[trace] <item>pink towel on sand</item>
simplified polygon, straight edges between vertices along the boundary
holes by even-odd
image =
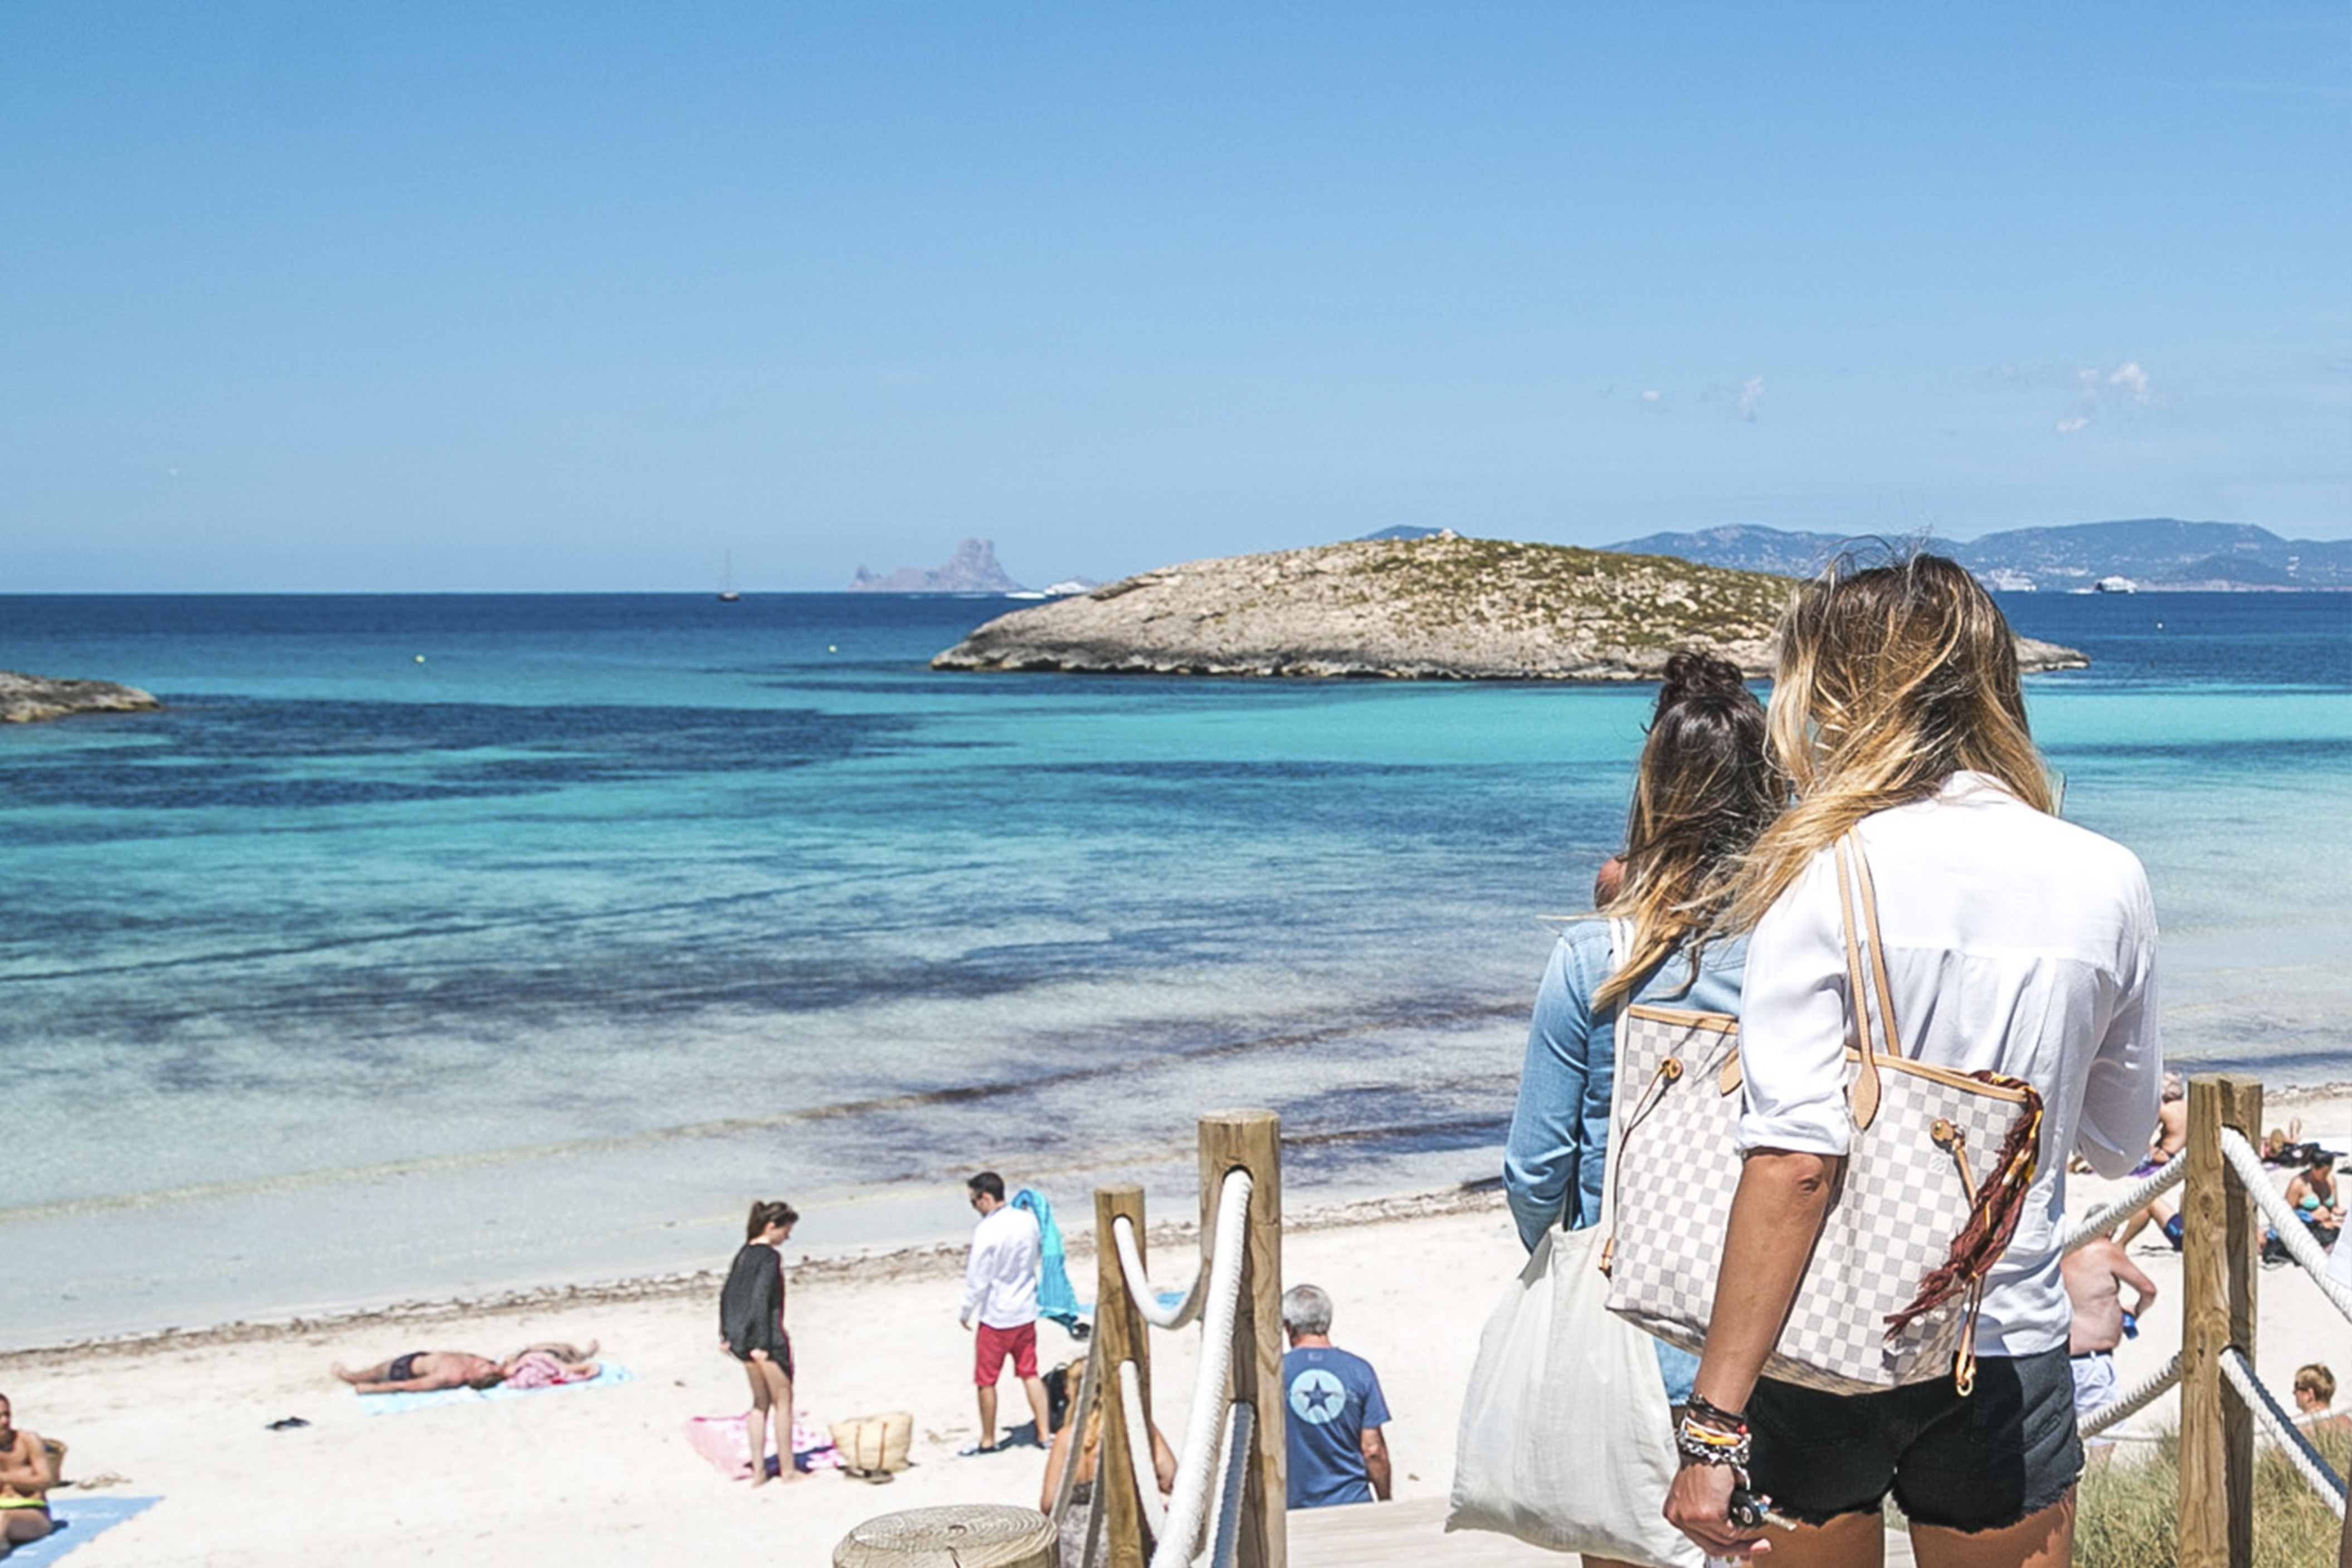
[[[567,1383],[590,1381],[594,1373],[576,1377],[567,1374],[562,1364],[551,1353],[534,1350],[520,1356],[505,1381],[505,1386],[517,1389],[532,1389],[558,1386]]]
[[[730,1479],[749,1479],[752,1469],[743,1416],[694,1417],[683,1424],[688,1444],[709,1463]],[[828,1434],[796,1414],[793,1426],[795,1468],[803,1471],[841,1467],[843,1462]],[[772,1460],[776,1457],[772,1432],[769,1433],[764,1458]]]

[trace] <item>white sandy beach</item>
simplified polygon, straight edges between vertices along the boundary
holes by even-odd
[[[1035,1502],[1044,1456],[1033,1450],[958,1459],[977,1425],[968,1375],[970,1340],[954,1323],[961,1257],[930,1249],[796,1272],[789,1307],[803,1412],[819,1422],[895,1408],[916,1415],[915,1466],[884,1487],[826,1473],[757,1489],[721,1478],[689,1448],[679,1430],[689,1416],[739,1413],[745,1400],[741,1373],[715,1348],[715,1282],[665,1283],[523,1308],[427,1308],[320,1326],[269,1327],[0,1357],[0,1384],[23,1426],[70,1443],[69,1479],[120,1477],[101,1495],[160,1495],[163,1502],[74,1551],[75,1567],[222,1563],[247,1568],[423,1560],[572,1568],[696,1558],[822,1564],[851,1525],[880,1512],[953,1501]],[[1450,1482],[1454,1422],[1482,1321],[1522,1258],[1498,1197],[1447,1195],[1299,1216],[1285,1241],[1285,1279],[1323,1284],[1339,1304],[1334,1341],[1368,1356],[1380,1371],[1395,1419],[1388,1429],[1400,1500],[1439,1499]],[[531,1339],[591,1339],[637,1376],[634,1383],[373,1416],[326,1372],[331,1360],[359,1364],[413,1348],[468,1348],[499,1354]],[[2297,1364],[2324,1360],[2352,1384],[2352,1331],[2294,1268],[2263,1272],[2258,1366],[2283,1402]],[[2144,1239],[2134,1254],[2164,1292],[2139,1335],[2117,1357],[2126,1383],[2156,1366],[2179,1343],[2179,1260]],[[1180,1430],[1190,1396],[1196,1331],[1153,1335],[1156,1418]],[[2352,1129],[2352,1097],[2277,1106],[2341,1148]],[[1181,1288],[1194,1267],[1191,1242],[1154,1242],[1159,1281]],[[1094,1259],[1074,1235],[1071,1273],[1083,1299],[1092,1295]],[[1080,1352],[1057,1328],[1042,1328],[1040,1348],[1048,1363]],[[1410,1510],[1437,1562],[1448,1560],[1428,1506]],[[2076,1177],[2078,1213],[2121,1185]],[[1154,1213],[1191,1213],[1191,1193],[1153,1193]],[[2171,1410],[2170,1395],[2126,1428],[2146,1432]],[[312,1425],[273,1432],[268,1423],[290,1415]]]

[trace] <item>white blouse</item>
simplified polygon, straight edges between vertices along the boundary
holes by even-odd
[[[2039,1171],[2010,1248],[1988,1277],[1977,1342],[1980,1355],[2021,1356],[2066,1343],[2071,1315],[2056,1247],[2064,1204],[2065,1153],[2077,1149],[2102,1175],[2122,1175],[2143,1156],[2156,1121],[2162,1079],[2155,975],[2157,927],[2146,876],[2135,855],[2109,840],[2026,806],[1987,774],[1958,773],[1932,798],[1873,815],[1857,829],[1873,874],[1902,1051],[1913,1058],[1965,1071],[1995,1070],[2032,1083],[2045,1101]],[[1769,910],[1751,938],[1740,1008],[1744,1093],[1739,1147],[1843,1155],[1852,1131],[1845,1098],[1849,1003],[1834,854],[1824,849]]]

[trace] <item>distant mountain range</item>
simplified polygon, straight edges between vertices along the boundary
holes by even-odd
[[[1925,546],[1955,558],[1993,588],[2016,591],[2068,591],[2090,588],[2103,579],[2120,577],[2137,588],[2255,591],[2352,589],[2352,541],[2287,540],[2256,525],[2144,518],[2005,531],[1968,542],[1928,539]],[[1616,552],[1674,556],[1699,563],[1800,576],[1813,574],[1843,550],[1873,548],[1875,540],[1735,524],[1700,531],[1659,533],[1604,547]]]

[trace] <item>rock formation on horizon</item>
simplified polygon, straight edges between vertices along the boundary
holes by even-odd
[[[1725,658],[1753,676],[1770,672],[1769,635],[1791,585],[1784,579],[1675,561],[1557,545],[1459,538],[1446,533],[1416,540],[1358,541],[1276,552],[1200,561],[1143,573],[1082,595],[1014,611],[988,622],[932,660],[933,668],[1256,676],[1622,680],[1657,679],[1671,653],[1693,649]],[[2021,658],[2031,670],[2086,665],[2079,652],[2019,638]]]
[[[54,719],[79,713],[150,710],[163,707],[159,700],[144,690],[111,682],[84,679],[57,679],[0,669],[0,722],[22,722]]]
[[[992,541],[968,537],[961,542],[951,559],[935,571],[904,567],[880,577],[860,564],[849,586],[852,591],[933,594],[1029,592],[1004,573],[994,556]]]

